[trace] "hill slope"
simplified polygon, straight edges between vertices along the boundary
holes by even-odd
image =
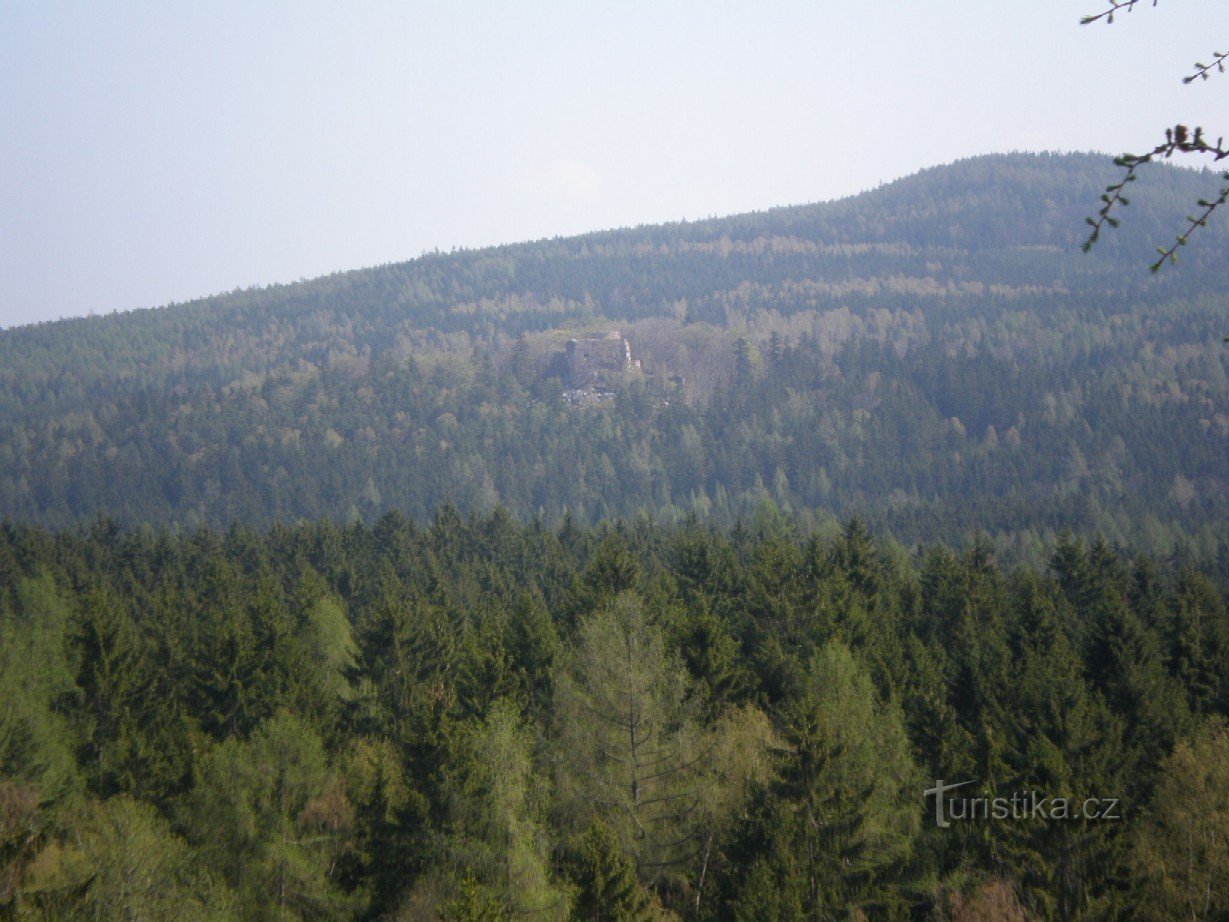
[[[588,520],[646,510],[669,519],[692,511],[730,519],[771,503],[815,522],[859,512],[909,540],[990,532],[1003,549],[1025,552],[1055,528],[1096,529],[1151,550],[1214,553],[1229,509],[1229,389],[1222,336],[1229,323],[1229,234],[1214,226],[1188,246],[1180,271],[1149,277],[1145,262],[1206,188],[1206,176],[1170,169],[1151,170],[1121,228],[1086,258],[1078,253],[1084,221],[1114,169],[1100,156],[1001,155],[936,168],[842,201],[685,224],[655,226],[451,254],[148,311],[40,325],[0,332],[0,515],[59,526],[103,512],[131,522],[195,524],[377,514],[393,507],[423,517],[446,498],[469,510],[503,503],[522,516],[572,514]],[[566,402],[549,360],[570,334],[621,328],[644,365],[612,401],[579,408]]]

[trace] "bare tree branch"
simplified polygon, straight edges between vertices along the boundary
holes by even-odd
[[[1103,228],[1119,226],[1119,219],[1114,216],[1114,210],[1130,204],[1123,191],[1137,179],[1139,167],[1160,158],[1168,159],[1176,153],[1211,156],[1213,163],[1229,157],[1229,149],[1225,148],[1223,139],[1218,139],[1215,145],[1208,143],[1201,127],[1196,127],[1192,135],[1186,126],[1180,124],[1165,131],[1166,141],[1142,156],[1127,154],[1115,159],[1115,164],[1126,171],[1120,181],[1107,187],[1101,197],[1102,206],[1096,217],[1085,219],[1092,229],[1081,249],[1087,253],[1098,240]],[[1161,257],[1148,267],[1154,273],[1167,263],[1176,262],[1177,251],[1188,242],[1190,234],[1198,228],[1205,227],[1210,216],[1229,201],[1229,185],[1225,185],[1214,199],[1199,199],[1197,205],[1203,210],[1196,215],[1187,217],[1187,225],[1170,246],[1156,248]],[[1183,78],[1183,84],[1189,84],[1197,80],[1207,80],[1213,72],[1225,73],[1229,52],[1215,51],[1210,63],[1196,62],[1192,73]],[[1108,24],[1113,24],[1115,14],[1122,11],[1131,12],[1139,0],[1107,0],[1109,7],[1098,14],[1085,15],[1079,22],[1084,25],[1103,20]],[[1229,182],[1229,171],[1221,176]],[[1159,0],[1151,0],[1154,8]]]
[[[1108,0],[1109,8],[1101,13],[1083,16],[1080,21],[1082,26],[1103,20],[1108,24],[1113,24],[1115,14],[1121,11],[1131,12],[1140,0]],[[1151,6],[1156,7],[1159,0],[1153,0]]]
[[[1198,79],[1207,80],[1213,70],[1223,74],[1226,69],[1225,63],[1229,56],[1229,52],[1217,52],[1213,53],[1212,64],[1198,62],[1194,65],[1196,69],[1194,73],[1183,78],[1183,84],[1189,84]]]
[[[1088,252],[1098,240],[1103,228],[1119,226],[1119,219],[1113,216],[1114,209],[1130,205],[1124,190],[1138,178],[1138,170],[1145,164],[1162,159],[1170,159],[1175,153],[1209,156],[1214,163],[1229,158],[1229,149],[1221,137],[1213,144],[1208,142],[1201,127],[1196,127],[1193,133],[1185,126],[1180,124],[1165,131],[1165,141],[1144,155],[1124,154],[1114,160],[1115,165],[1126,170],[1120,182],[1107,186],[1101,197],[1102,206],[1096,218],[1085,219],[1092,229],[1082,246],[1083,252]],[[1210,200],[1200,199],[1197,205],[1204,209],[1198,216],[1188,217],[1188,225],[1169,248],[1157,247],[1161,258],[1149,266],[1155,273],[1167,262],[1175,262],[1177,249],[1186,245],[1190,233],[1200,227],[1204,227],[1212,213],[1229,200],[1229,187],[1221,190],[1218,197]],[[1224,173],[1224,178],[1229,181],[1229,173]]]
[[[1226,204],[1229,199],[1229,184],[1221,189],[1217,198],[1210,200],[1200,199],[1197,204],[1204,209],[1199,215],[1193,217],[1187,216],[1188,225],[1184,232],[1178,235],[1173,244],[1168,248],[1157,247],[1161,257],[1149,267],[1153,273],[1157,272],[1166,261],[1176,262],[1176,253],[1179,248],[1186,245],[1190,233],[1200,227],[1206,226],[1208,217],[1218,208]],[[1229,171],[1221,175],[1225,180],[1229,182]]]

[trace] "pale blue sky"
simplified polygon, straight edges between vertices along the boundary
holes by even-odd
[[[1229,129],[1229,75],[1189,88],[1179,82],[1193,61],[1229,44],[1229,4],[1222,0],[1145,3],[1113,26],[1079,27],[1080,14],[1100,10],[1105,0],[821,0],[742,3],[555,0],[482,2],[79,2],[0,0],[0,325],[181,301],[216,292],[410,258],[432,248],[469,247],[822,200],[854,193],[931,165],[989,151],[1146,149],[1173,120]]]

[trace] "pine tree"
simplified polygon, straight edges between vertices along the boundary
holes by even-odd
[[[1225,677],[1229,668],[1229,624],[1224,607],[1207,578],[1187,567],[1180,574],[1176,595],[1169,608],[1167,621],[1161,628],[1162,640],[1167,656],[1169,671],[1185,689],[1190,710],[1196,714],[1206,714],[1229,706],[1229,683]]]
[[[140,709],[141,683],[145,669],[139,635],[122,603],[106,590],[94,590],[87,594],[75,619],[70,640],[78,660],[76,682],[82,696],[83,746],[78,758],[85,767],[92,789],[103,796],[136,790],[140,776],[137,716]]]
[[[615,835],[596,819],[580,840],[568,863],[570,877],[577,889],[572,918],[581,922],[633,922],[654,918],[656,913],[651,912],[652,898],[639,884],[634,863],[621,848]]]
[[[878,702],[867,671],[841,642],[834,640],[825,645],[812,662],[804,695],[789,706],[787,736],[797,754],[786,774],[794,810],[794,842],[807,883],[807,902],[827,915],[861,909],[885,915],[905,895],[901,883],[917,830],[917,778],[901,712],[894,702]]]
[[[1088,798],[1124,798],[1127,779],[1121,721],[1107,710],[1101,698],[1089,692],[1081,674],[1081,663],[1062,634],[1046,632],[1024,650],[1014,663],[1003,728],[1008,738],[1006,771],[989,790],[995,797],[1037,791],[1043,796],[1066,798],[1069,803],[1081,804]],[[995,859],[1014,870],[1025,890],[1026,901],[1043,914],[1069,919],[1096,907],[1111,894],[1125,867],[1124,837],[1119,823],[1034,819],[989,823],[994,839]]]

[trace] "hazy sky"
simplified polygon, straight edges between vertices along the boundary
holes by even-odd
[[[978,153],[1011,150],[1140,150],[1152,146],[1164,126],[1179,120],[1229,130],[1229,75],[1187,88],[1179,80],[1193,62],[1229,45],[1227,0],[1143,3],[1112,26],[1078,26],[1080,14],[1101,10],[1106,0],[759,0],[755,3],[515,0],[424,2],[78,2],[0,0],[0,325],[161,304],[232,289],[411,258],[428,249],[478,246],[641,223],[696,218],[844,196],[929,166]]]

